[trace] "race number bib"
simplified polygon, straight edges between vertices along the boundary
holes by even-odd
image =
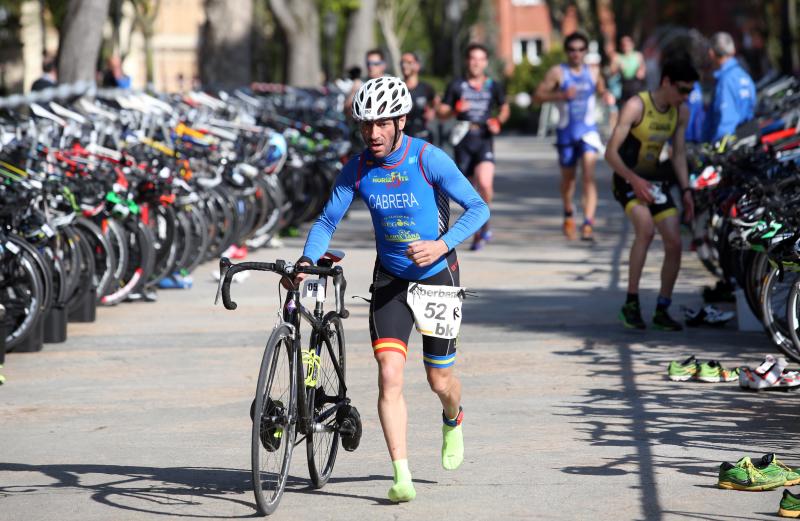
[[[416,283],[411,283],[407,291],[407,302],[414,315],[416,329],[425,336],[447,339],[452,339],[458,337],[462,316],[462,303],[464,296],[464,288],[454,286],[424,285]]]
[[[318,302],[324,302],[325,300],[326,281],[322,279],[306,279],[303,281],[302,298],[314,298]]]

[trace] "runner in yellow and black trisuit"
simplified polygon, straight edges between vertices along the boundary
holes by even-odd
[[[680,266],[681,256],[680,223],[677,209],[669,193],[669,187],[676,182],[680,187],[686,217],[691,219],[694,209],[692,195],[689,187],[684,138],[689,112],[685,103],[699,74],[688,60],[667,61],[663,66],[660,86],[654,91],[640,93],[626,102],[608,145],[605,158],[615,172],[613,186],[614,196],[623,207],[635,230],[635,238],[630,251],[627,301],[620,312],[620,318],[626,327],[640,329],[647,327],[642,319],[638,296],[639,283],[648,250],[657,228],[661,235],[665,250],[657,308],[653,316],[653,326],[657,329],[675,331],[683,328],[667,314]],[[663,148],[668,139],[672,141],[673,150],[671,164],[658,162]]]

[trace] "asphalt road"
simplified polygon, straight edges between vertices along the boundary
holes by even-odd
[[[627,250],[631,238],[620,207],[610,198],[610,172],[601,164],[598,240],[594,245],[565,242],[560,233],[561,211],[554,149],[525,138],[505,138],[498,141],[497,199],[493,209],[494,242],[480,253],[460,252],[462,282],[479,294],[466,302],[457,365],[464,389],[466,459],[460,470],[447,472],[440,467],[440,405],[425,383],[419,336],[412,334],[406,373],[406,396],[409,407],[409,457],[418,495],[410,504],[392,505],[385,499],[392,473],[376,412],[376,368],[369,343],[366,303],[350,299],[351,318],[346,321],[349,386],[364,423],[362,446],[355,453],[340,452],[332,478],[322,491],[310,488],[304,450],[295,451],[290,483],[274,519],[301,520],[405,519],[670,520],[674,519],[739,520],[774,519],[781,492],[745,493],[716,489],[718,463],[770,452],[798,467],[798,396],[784,393],[745,393],[734,384],[673,383],[666,379],[667,362],[694,354],[703,359],[720,359],[725,366],[756,365],[772,349],[762,333],[738,333],[732,325],[722,330],[691,330],[675,333],[625,331],[615,318],[625,292]],[[9,354],[4,372],[8,380],[0,389],[0,520],[53,520],[231,519],[257,516],[249,473],[249,409],[263,346],[275,319],[278,301],[275,276],[257,274],[233,289],[240,308],[233,313],[212,305],[216,284],[211,280],[212,263],[198,269],[192,290],[161,291],[159,301],[99,309],[96,324],[70,324],[68,341],[32,354]],[[375,254],[370,223],[364,208],[354,208],[332,243],[344,250],[349,295],[366,295]],[[672,306],[699,306],[699,289],[712,281],[688,252]],[[642,301],[647,316],[655,305],[661,257],[657,240],[644,273]],[[303,239],[287,239],[283,248],[255,252],[253,260],[296,259]]]

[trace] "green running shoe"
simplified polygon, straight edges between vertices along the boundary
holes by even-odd
[[[646,329],[646,325],[641,316],[640,306],[638,302],[628,302],[620,309],[619,318],[623,323],[626,328],[633,329]]]
[[[780,501],[778,514],[780,517],[795,518],[800,518],[800,496],[793,494],[788,490],[784,490],[782,499]]]
[[[698,371],[698,364],[694,355],[692,355],[683,362],[671,361],[668,367],[668,376],[671,381],[687,381],[695,377]]]
[[[653,325],[655,329],[663,331],[681,331],[683,328],[680,323],[671,318],[666,310],[659,310],[657,309],[653,316]]]
[[[718,483],[718,488],[747,491],[759,491],[770,490],[784,485],[786,481],[785,474],[776,472],[772,469],[766,472],[757,468],[752,462],[750,458],[745,456],[738,461],[735,465],[725,462],[720,465]]]
[[[711,361],[702,363],[697,366],[696,378],[700,381],[710,383],[738,381],[739,375],[739,369],[728,370],[721,366],[715,359]]]
[[[766,475],[783,475],[784,479],[784,486],[791,486],[800,483],[800,473],[794,470],[777,459],[774,453],[765,454],[760,460],[754,462],[754,466],[761,472]]]

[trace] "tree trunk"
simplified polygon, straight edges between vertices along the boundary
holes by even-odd
[[[376,18],[376,0],[360,0],[360,7],[351,13],[348,22],[348,29],[345,43],[344,60],[344,70],[348,70],[352,67],[359,67],[364,68],[364,63],[366,52],[375,47],[375,37],[374,30]]]
[[[400,76],[401,43],[395,28],[397,20],[397,7],[393,0],[382,3],[377,12],[377,18],[385,41],[387,46],[388,54],[387,59],[391,69],[396,75]]]
[[[102,30],[109,11],[109,0],[70,0],[63,23],[59,48],[58,74],[60,83],[69,83],[79,81],[94,81],[98,56],[102,40]]]
[[[288,54],[287,67],[287,84],[297,86],[319,86],[322,79],[322,74],[320,54],[320,18],[316,2],[312,0],[269,0],[270,6],[287,39]]]
[[[231,89],[247,85],[251,82],[252,48],[251,25],[254,13],[252,0],[205,0],[206,21],[203,30],[203,39],[200,51],[201,61],[201,80],[204,86],[216,89]]]

